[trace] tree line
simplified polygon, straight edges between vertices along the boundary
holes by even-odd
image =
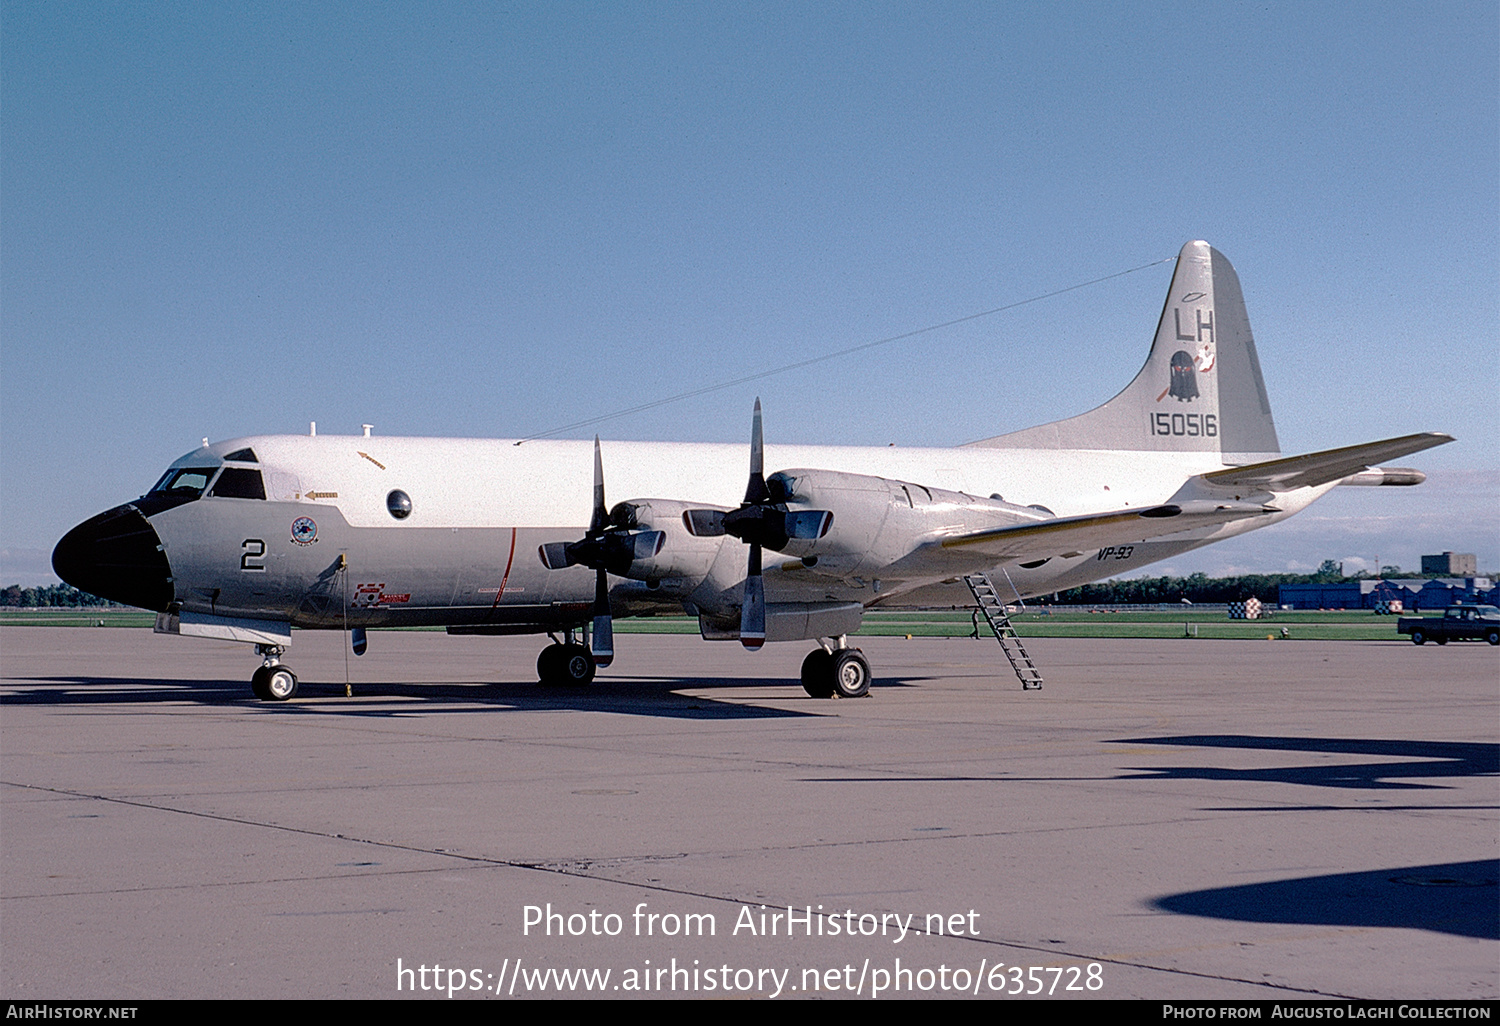
[[[1200,572],[1186,577],[1167,576],[1098,582],[1060,592],[1049,601],[1054,604],[1079,605],[1175,604],[1185,600],[1194,604],[1235,602],[1253,597],[1270,604],[1279,602],[1279,585],[1318,583],[1318,575],[1300,574],[1261,574],[1212,579]]]
[[[43,607],[119,607],[119,604],[82,591],[68,584],[24,588],[18,585],[13,585],[0,589],[0,607],[38,608]]]
[[[1284,584],[1330,584],[1375,578],[1365,571],[1345,577],[1336,561],[1326,559],[1316,572],[1309,574],[1250,574],[1212,579],[1202,572],[1185,577],[1166,576],[1096,582],[1058,593],[1051,601],[1057,604],[1080,605],[1171,604],[1187,601],[1193,603],[1224,603],[1240,601],[1253,597],[1265,603],[1278,603],[1279,587]],[[1381,578],[1420,578],[1426,575],[1400,571],[1399,567],[1385,567]]]

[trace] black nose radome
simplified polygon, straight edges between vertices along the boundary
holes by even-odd
[[[52,558],[53,570],[63,581],[81,590],[106,599],[159,612],[165,612],[175,596],[170,567],[157,534],[144,515],[132,505],[123,505],[91,518],[68,532],[55,547]]]

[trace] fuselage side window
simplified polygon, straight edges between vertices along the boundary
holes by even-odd
[[[266,496],[260,471],[246,468],[226,467],[215,482],[211,494],[216,497],[227,497],[265,500]]]

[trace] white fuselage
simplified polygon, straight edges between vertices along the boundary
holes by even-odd
[[[587,523],[592,503],[592,442],[510,440],[322,436],[252,436],[214,445],[215,450],[252,446],[264,467],[294,480],[270,497],[335,507],[355,527],[496,527],[579,528]],[[766,444],[766,471],[804,466],[881,477],[981,496],[997,495],[1020,505],[1040,504],[1060,516],[1158,503],[1173,495],[1188,477],[1225,466],[1216,452],[1180,452],[804,446]],[[609,502],[654,496],[733,507],[742,500],[747,474],[747,446],[730,444],[605,441],[602,446]],[[412,515],[398,524],[386,511],[387,492],[400,487],[412,497]],[[188,454],[173,465],[189,466],[197,454]]]
[[[280,620],[304,627],[417,625],[544,627],[583,619],[592,596],[593,573],[581,567],[549,572],[538,557],[539,545],[579,539],[592,509],[592,445],[585,442],[323,436],[255,436],[222,442],[182,457],[173,468],[218,465],[224,455],[250,448],[262,473],[266,499],[205,497],[150,516],[173,573],[176,602],[189,614]],[[849,473],[1041,508],[1060,517],[1152,506],[1170,500],[1191,476],[1225,466],[1217,453],[1061,450],[859,448],[767,445],[766,472],[795,467]],[[652,498],[733,509],[744,495],[748,447],[725,444],[610,442],[601,445],[608,503]],[[867,559],[857,573],[815,569],[771,555],[765,573],[766,598],[774,604],[962,604],[966,597],[950,572],[884,577]],[[617,615],[685,609],[732,622],[744,574],[744,546],[733,538],[693,539],[669,522],[667,549],[698,546],[699,565],[691,576],[648,581],[612,579],[611,594]],[[1279,514],[1106,548],[1048,553],[1045,561],[1012,561],[1004,567],[1016,594],[1024,598],[1107,577],[1289,515],[1323,490],[1310,490]],[[950,506],[937,501],[922,530],[972,529],[974,523],[942,522]],[[409,497],[409,513],[398,520],[387,507],[395,490]]]

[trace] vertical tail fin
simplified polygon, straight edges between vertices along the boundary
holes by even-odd
[[[1228,462],[1250,462],[1279,453],[1279,443],[1237,275],[1227,259],[1205,242],[1193,241],[1182,248],[1150,353],[1143,368],[1126,388],[1102,406],[1082,415],[968,444],[980,447],[1222,452]]]

